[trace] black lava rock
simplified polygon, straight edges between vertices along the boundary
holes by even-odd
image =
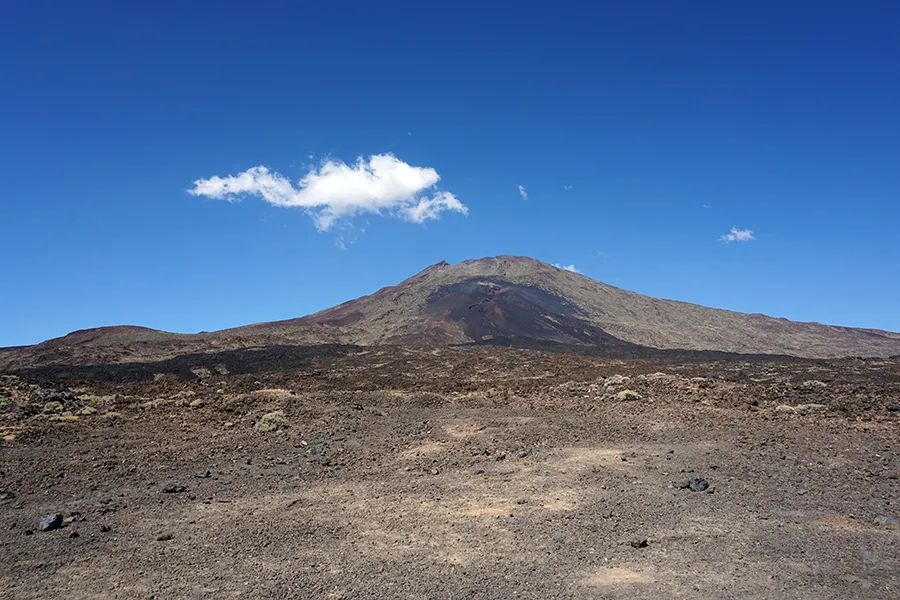
[[[43,516],[39,520],[39,530],[44,532],[58,529],[62,526],[63,516],[60,512]]]
[[[702,477],[694,477],[689,479],[684,480],[677,485],[680,489],[689,489],[695,492],[701,492],[706,490],[710,487],[708,481]]]
[[[630,541],[630,545],[635,548],[644,548],[648,546],[648,538],[636,537]]]
[[[689,487],[692,491],[696,492],[700,492],[704,491],[709,488],[709,483],[705,478],[699,477],[695,477],[690,479],[689,483]]]
[[[166,486],[163,490],[163,493],[181,493],[187,491],[187,487],[180,485],[176,485],[175,484]]]

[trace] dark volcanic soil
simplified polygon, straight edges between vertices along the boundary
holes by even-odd
[[[7,598],[832,598],[897,598],[900,594],[900,467],[900,362],[893,360],[800,361],[749,359],[711,361],[629,360],[485,347],[420,351],[396,348],[301,350],[289,368],[267,373],[244,373],[226,357],[173,376],[160,369],[155,380],[84,383],[2,377],[0,384],[0,597]],[[38,531],[39,517],[56,512],[73,519],[57,530]],[[691,478],[705,478],[708,490],[685,488]],[[169,485],[184,486],[182,492],[164,493]]]

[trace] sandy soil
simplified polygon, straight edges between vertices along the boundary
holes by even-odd
[[[137,382],[66,382],[4,377],[0,387],[0,597],[17,598],[886,598],[900,598],[900,461],[900,362],[895,360],[670,362],[609,359],[497,348],[442,349],[432,352],[378,348],[339,356],[322,356],[280,371],[226,375],[209,368],[194,382],[168,376]],[[52,531],[38,530],[39,517],[57,512],[72,522]],[[704,477],[710,488],[697,492],[680,487],[690,477]],[[187,488],[180,493],[164,493],[169,484]]]

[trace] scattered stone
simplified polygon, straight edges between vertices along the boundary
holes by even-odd
[[[63,522],[63,515],[60,513],[54,513],[40,517],[38,527],[41,532],[51,531],[60,528]]]
[[[479,469],[474,472],[475,475],[481,475],[485,473],[485,470],[481,469]]]
[[[616,394],[617,399],[621,401],[632,401],[641,400],[643,397],[638,393],[632,390],[625,390],[621,391]]]
[[[431,475],[439,475],[440,473],[441,472],[437,469],[431,469],[430,472]]]
[[[80,537],[78,532],[76,530],[69,535],[69,538],[74,539]]]
[[[506,453],[504,452],[498,452],[494,455],[494,459],[497,461],[501,461],[505,459],[506,457]]]
[[[643,537],[636,537],[631,540],[630,545],[634,548],[644,548],[648,546],[648,539]]]
[[[101,532],[107,533],[111,531],[111,526],[107,525],[102,525],[100,529]]]
[[[107,411],[101,416],[108,418],[117,418],[122,416],[122,413],[115,411]]]
[[[194,478],[198,478],[202,479],[211,477],[211,473],[208,469],[205,473],[200,474],[196,474],[195,473]]]
[[[61,402],[57,401],[51,401],[44,404],[42,409],[44,413],[61,413],[64,407]]]
[[[694,471],[694,469],[689,467],[685,467],[680,469],[680,473],[693,473]]]
[[[789,405],[779,405],[774,408],[775,412],[790,414],[792,414],[796,412],[794,407]]]
[[[191,401],[188,406],[191,408],[199,408],[204,406],[204,401],[200,399],[196,399],[196,400]]]
[[[517,499],[515,503],[519,505],[522,505],[527,503],[527,500],[525,499]]]
[[[173,539],[174,539],[174,535],[170,533],[166,533],[168,534],[163,534],[157,537],[155,541],[169,541]]]
[[[826,410],[826,405],[820,404],[802,404],[794,407],[795,412],[798,414],[804,415],[817,412],[821,412]]]
[[[15,493],[14,493],[10,491],[4,491],[0,492],[0,502],[14,499],[16,497]]]
[[[886,406],[886,410],[889,412],[900,412],[900,405],[894,404]]]
[[[235,423],[230,421],[226,422],[222,425],[226,428],[230,428],[234,427]]]
[[[627,462],[629,458],[633,458],[637,457],[637,453],[633,451],[629,452],[627,452],[620,455],[620,457],[623,462]]]
[[[259,432],[269,432],[276,431],[288,426],[289,424],[288,420],[284,417],[284,412],[280,410],[264,414],[254,425],[254,429]]]
[[[62,526],[66,526],[79,520],[79,514],[74,512],[71,516],[64,518],[62,522]]]
[[[78,411],[78,415],[85,416],[90,416],[95,414],[98,412],[97,409],[91,406],[86,406]]]
[[[181,485],[172,484],[163,488],[163,493],[182,493],[188,490],[186,487]]]
[[[678,488],[683,489],[689,489],[695,492],[701,492],[706,490],[710,487],[708,481],[702,477],[695,477],[684,480],[677,485]]]
[[[612,511],[606,511],[602,513],[601,514],[601,518],[605,519],[609,519],[613,518],[614,515]]]

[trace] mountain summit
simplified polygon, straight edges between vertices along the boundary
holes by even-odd
[[[33,346],[0,351],[0,370],[50,364],[80,364],[158,360],[183,354],[279,344],[376,344],[439,345],[472,343],[547,344],[586,347],[612,352],[657,349],[707,350],[739,353],[792,355],[797,357],[888,356],[900,354],[900,334],[883,331],[794,322],[784,319],[703,307],[683,302],[653,298],[617,288],[528,257],[500,256],[457,263],[438,262],[404,281],[371,294],[301,318],[251,325],[209,333],[176,334],[129,326],[80,331]]]
[[[364,344],[401,342],[460,343],[496,340],[553,342],[562,344],[612,346],[627,344],[663,349],[711,350],[742,353],[784,354],[802,357],[833,357],[853,355],[882,356],[900,353],[900,334],[882,331],[793,322],[786,319],[715,309],[676,301],[653,298],[614,287],[531,258],[510,256],[464,261],[453,266],[443,261],[392,287],[297,320],[297,323],[341,328],[345,341]]]

